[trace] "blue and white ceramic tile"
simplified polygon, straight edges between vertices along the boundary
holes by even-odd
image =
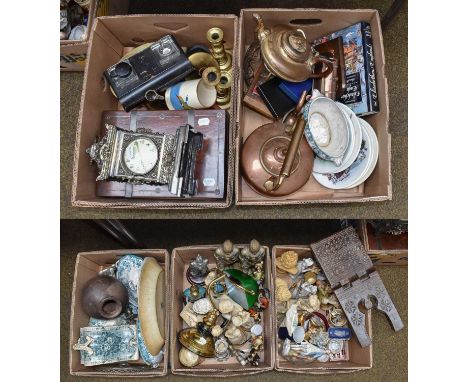
[[[73,346],[74,350],[80,350],[81,362],[84,366],[90,366],[137,360],[139,359],[137,339],[137,325],[120,325],[116,326],[99,327],[95,326],[80,328],[80,338],[78,343]]]

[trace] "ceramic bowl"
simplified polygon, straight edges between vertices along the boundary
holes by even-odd
[[[360,151],[357,158],[350,167],[339,173],[330,173],[324,174],[312,173],[313,177],[323,186],[332,189],[344,189],[357,186],[356,182],[360,179],[367,169],[373,155],[372,151],[374,147],[370,137],[366,129],[363,129],[363,138]]]
[[[346,116],[335,102],[327,97],[320,96],[310,100],[303,110],[304,117],[307,121],[304,133],[309,144],[318,157],[330,161],[334,162],[336,166],[341,165],[345,152],[348,148],[350,138],[349,138],[351,126]]]
[[[362,140],[362,129],[358,118],[352,110],[347,106],[341,103],[337,102],[338,107],[344,112],[348,121],[351,126],[350,133],[350,139],[348,147],[344,155],[341,165],[337,167],[334,162],[317,157],[314,159],[313,172],[322,174],[331,173],[338,173],[345,170],[347,168],[355,161],[360,151]]]

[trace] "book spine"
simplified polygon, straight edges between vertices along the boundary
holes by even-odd
[[[376,76],[374,55],[372,41],[372,36],[370,24],[362,21],[361,28],[362,32],[363,50],[365,64],[366,80],[366,85],[368,105],[369,113],[374,113],[379,111],[379,106],[377,89]]]

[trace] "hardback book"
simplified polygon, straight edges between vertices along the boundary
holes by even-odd
[[[338,101],[347,105],[359,116],[361,116],[375,113],[379,111],[379,106],[377,90],[371,28],[369,24],[365,22],[360,22],[338,31],[318,39],[313,42],[313,46],[323,43],[327,41],[341,36],[343,44],[345,64],[345,88],[341,96]]]
[[[197,156],[195,168],[196,192],[190,199],[202,200],[223,199],[225,195],[225,190],[227,154],[226,146],[227,142],[227,115],[225,110],[217,109],[210,109],[206,110],[170,110],[152,111],[134,110],[129,113],[122,111],[104,111],[102,118],[102,134],[105,134],[105,124],[111,124],[123,129],[134,130],[141,128],[162,133],[175,134],[177,128],[186,124],[193,126],[194,132],[201,132],[203,136],[203,145]],[[170,193],[167,185],[148,185],[142,184],[138,185],[125,182],[109,181],[97,181],[96,196],[105,197],[146,198],[157,199],[180,199]]]

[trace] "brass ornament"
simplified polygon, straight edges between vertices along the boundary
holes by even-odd
[[[280,24],[276,25],[271,28],[265,28],[262,18],[259,14],[254,14],[253,16],[257,23],[256,33],[260,44],[263,61],[267,69],[274,75],[288,81],[295,82],[302,82],[309,78],[321,78],[326,77],[333,71],[333,63],[328,59],[319,55],[309,44],[303,31],[286,25]],[[314,65],[320,62],[326,65],[327,69],[320,73],[314,74]]]
[[[215,342],[210,330],[215,324],[217,317],[217,312],[213,310],[203,317],[203,324],[198,325],[196,328],[186,328],[179,332],[178,339],[182,346],[183,346],[192,352],[204,358],[211,358],[215,357]]]

